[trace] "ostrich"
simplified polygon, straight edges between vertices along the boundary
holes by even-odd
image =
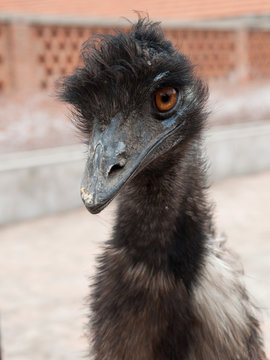
[[[99,36],[86,42],[82,50],[83,66],[76,69],[72,75],[64,78],[61,83],[60,98],[73,106],[77,126],[86,136],[89,147],[89,153],[81,189],[81,197],[87,209],[94,214],[99,213],[119,193],[119,200],[116,223],[111,239],[106,242],[104,253],[100,256],[91,298],[91,313],[90,320],[92,357],[96,360],[266,360],[255,310],[243,285],[241,267],[222,242],[215,239],[211,207],[207,202],[204,161],[201,152],[201,134],[207,115],[205,104],[207,97],[207,87],[194,74],[192,65],[186,56],[175,50],[171,42],[165,39],[159,24],[140,18],[128,33],[118,32],[114,35]]]

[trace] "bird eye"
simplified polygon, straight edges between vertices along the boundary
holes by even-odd
[[[162,112],[165,112],[171,110],[175,105],[177,101],[178,97],[178,93],[176,89],[171,87],[166,87],[168,88],[162,88],[158,90],[155,94],[155,104],[158,110]]]

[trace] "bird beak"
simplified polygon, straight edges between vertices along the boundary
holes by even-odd
[[[113,199],[126,182],[137,173],[137,169],[143,164],[148,163],[153,159],[153,150],[176,129],[162,129],[153,135],[153,129],[138,126],[132,134],[128,126],[120,125],[121,115],[116,115],[111,121],[108,127],[102,132],[97,124],[95,128],[89,149],[89,154],[81,185],[81,197],[87,209],[94,214],[98,213],[106,207]],[[135,139],[134,133],[137,135]]]
[[[81,185],[81,196],[84,203],[88,210],[92,213],[99,213],[116,195],[121,186],[124,181],[122,174],[122,170],[126,164],[126,145],[121,139],[121,133],[119,129],[120,116],[115,116],[110,123],[110,124],[103,133],[100,129],[98,124],[96,125],[89,149],[89,154]]]

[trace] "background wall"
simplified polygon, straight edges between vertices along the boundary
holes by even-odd
[[[71,74],[74,68],[80,65],[80,47],[90,36],[113,33],[116,28],[127,32],[130,24],[122,15],[136,21],[138,15],[129,9],[136,9],[148,12],[153,20],[161,21],[167,37],[181,51],[190,56],[194,66],[194,71],[209,84],[210,90],[209,108],[210,114],[208,122],[210,134],[207,143],[209,155],[212,160],[211,180],[235,174],[249,173],[270,168],[269,130],[270,108],[270,6],[268,1],[234,1],[218,2],[211,0],[203,1],[168,1],[164,6],[153,1],[119,3],[106,1],[101,2],[80,0],[75,2],[60,1],[10,1],[0,2],[0,155],[0,169],[2,185],[0,189],[0,223],[10,222],[79,206],[80,202],[79,195],[75,193],[64,201],[47,201],[61,191],[61,180],[57,175],[64,166],[70,178],[71,194],[80,174],[84,155],[79,158],[81,139],[70,121],[70,114],[67,106],[58,102],[55,97],[56,82],[61,76]],[[11,203],[19,199],[16,211],[6,212],[7,204]],[[7,192],[5,184],[12,184],[13,192]],[[243,161],[255,157],[257,161]],[[222,134],[213,136],[217,131]]]
[[[52,90],[56,79],[71,72],[79,63],[80,47],[92,35],[113,33],[116,27],[123,31],[127,31],[127,22],[100,21],[96,20],[62,19],[47,17],[1,15],[0,20],[0,42],[1,46],[0,61],[0,90],[2,94],[12,91],[39,91]],[[189,55],[196,66],[196,71],[200,76],[209,81],[215,80],[232,82],[260,80],[270,78],[270,17],[245,18],[204,21],[187,23],[179,21],[164,21],[163,26],[168,38],[183,52]]]

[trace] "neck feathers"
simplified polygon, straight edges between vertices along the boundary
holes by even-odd
[[[131,266],[138,265],[144,266],[151,272],[157,273],[161,272],[178,280],[184,281],[185,286],[190,289],[202,264],[205,250],[205,242],[211,231],[211,218],[208,206],[205,200],[201,161],[197,154],[194,161],[194,148],[186,149],[188,155],[184,158],[176,153],[172,153],[154,163],[136,177],[123,191],[121,195],[118,213],[118,219],[112,242],[117,249],[124,249],[130,258]]]
[[[230,359],[249,360],[265,360],[258,323],[254,317],[254,310],[249,300],[241,281],[241,273],[231,261],[223,258],[228,254],[222,245],[211,240],[213,236],[210,212],[205,200],[199,158],[189,153],[185,158],[176,162],[171,154],[161,163],[155,163],[133,180],[124,190],[120,199],[117,222],[112,240],[108,242],[106,250],[100,259],[92,305],[93,316],[92,329],[95,334],[93,349],[97,359],[110,360],[162,360],[166,359],[177,360],[226,360]]]

